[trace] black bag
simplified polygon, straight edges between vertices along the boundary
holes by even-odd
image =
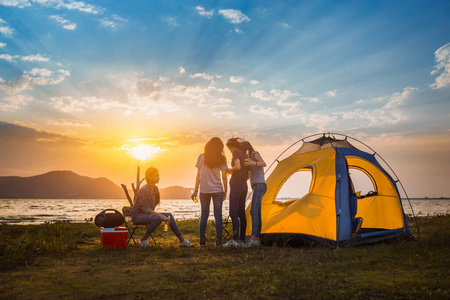
[[[118,211],[114,209],[106,209],[99,213],[95,218],[94,222],[96,226],[100,227],[109,228],[113,228],[122,225],[125,221],[124,216]],[[107,214],[107,211],[114,211],[112,212],[108,212]]]

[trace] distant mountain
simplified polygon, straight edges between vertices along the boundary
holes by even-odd
[[[172,187],[162,188],[160,189],[160,193],[161,199],[190,199],[193,190],[179,186],[170,186]]]
[[[0,177],[0,198],[26,198],[49,199],[103,199],[124,198],[124,192],[121,188],[106,178],[92,178],[78,175],[71,171],[53,171],[45,174],[29,177]]]
[[[53,171],[40,175],[28,177],[8,176],[0,177],[0,198],[21,199],[118,199],[126,199],[123,189],[106,178],[92,178],[79,175],[71,171]],[[191,194],[191,189],[185,188],[178,186],[164,188],[160,189],[161,199],[189,199]]]

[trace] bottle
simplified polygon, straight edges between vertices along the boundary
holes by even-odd
[[[246,150],[245,157],[245,159],[249,159],[249,150]]]
[[[195,197],[193,197],[193,201],[194,203],[198,203],[198,199],[195,195]]]
[[[163,231],[166,232],[168,231],[168,227],[169,227],[167,222],[165,222],[164,226]]]

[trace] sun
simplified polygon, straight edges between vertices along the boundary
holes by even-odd
[[[127,153],[131,154],[133,156],[137,159],[141,161],[145,161],[149,159],[154,155],[163,151],[160,147],[156,147],[144,144],[140,145],[130,148],[127,149]]]

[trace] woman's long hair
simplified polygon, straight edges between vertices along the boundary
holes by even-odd
[[[245,153],[248,149],[249,154],[251,154],[254,150],[254,149],[250,142],[249,142],[242,138],[236,137],[232,138],[231,138],[228,140],[226,145],[229,147],[233,147],[238,149]]]
[[[226,147],[231,147],[236,148],[240,150],[245,152],[245,148],[244,150],[242,146],[243,139],[238,137],[235,137],[228,139],[226,145],[228,146]]]
[[[251,155],[252,152],[254,152],[254,148],[252,147],[251,143],[245,140],[244,139],[241,143],[241,150],[245,153],[248,149],[249,154]]]
[[[217,137],[212,137],[206,144],[204,148],[204,163],[207,167],[212,168],[220,167],[222,164],[226,164],[226,158],[224,154],[224,145],[221,139]]]

